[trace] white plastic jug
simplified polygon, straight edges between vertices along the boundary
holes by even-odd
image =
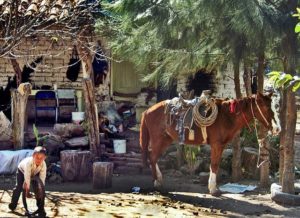
[[[85,113],[83,112],[72,112],[72,119],[73,123],[79,123],[84,120],[85,116]]]
[[[126,153],[126,140],[119,140],[115,139],[114,141],[113,139],[114,151],[116,153]]]

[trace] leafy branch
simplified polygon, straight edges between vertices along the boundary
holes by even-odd
[[[292,87],[292,91],[295,92],[300,88],[300,78],[297,76],[293,76],[284,72],[277,71],[273,71],[268,74],[269,80],[273,82],[275,87],[280,88],[288,88]],[[300,23],[299,21],[294,28],[295,33],[300,33]],[[296,13],[291,16],[296,17],[297,17],[300,22],[300,9],[300,8],[297,8],[297,13]]]

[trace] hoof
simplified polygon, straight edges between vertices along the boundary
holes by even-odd
[[[222,192],[218,189],[210,193],[212,196],[217,197],[221,196]]]

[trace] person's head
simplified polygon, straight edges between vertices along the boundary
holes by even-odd
[[[33,159],[35,164],[38,166],[42,164],[46,157],[46,150],[45,148],[41,146],[36,146],[38,147],[35,147],[33,154]]]

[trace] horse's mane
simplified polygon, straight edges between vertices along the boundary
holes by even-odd
[[[252,97],[242,97],[244,98],[237,99],[219,98],[215,98],[215,102],[222,111],[226,111],[230,112],[230,107],[233,103],[237,106],[235,106],[235,111],[243,110],[248,107],[250,106],[251,98]]]

